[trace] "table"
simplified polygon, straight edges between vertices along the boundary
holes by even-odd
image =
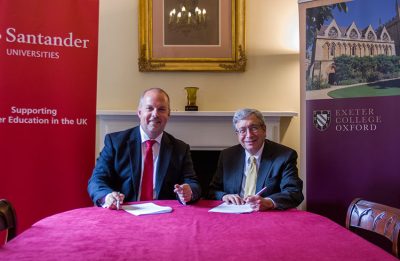
[[[76,209],[44,218],[0,248],[0,260],[132,260],[286,260],[358,260],[362,261],[375,260],[399,260],[388,253],[328,219],[319,215],[294,209],[285,211],[256,212],[248,214],[209,213],[209,209],[221,203],[220,201],[210,201],[202,200],[193,205],[184,206],[175,201],[166,200],[153,202],[160,205],[173,207],[173,213],[134,216],[124,211],[114,211],[97,207],[91,207]]]

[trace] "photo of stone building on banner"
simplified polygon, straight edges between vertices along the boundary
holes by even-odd
[[[306,17],[307,21],[306,28],[306,87],[307,100],[323,99],[400,95],[400,5],[398,0],[381,1],[377,0],[356,0],[358,1],[347,2],[307,9]]]

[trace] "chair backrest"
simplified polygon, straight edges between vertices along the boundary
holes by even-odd
[[[16,235],[17,222],[16,221],[16,215],[15,211],[13,207],[9,201],[5,199],[0,199],[0,231],[5,230],[7,230],[6,241],[7,242],[14,238]]]
[[[360,198],[357,198],[353,200],[348,209],[346,219],[346,228],[350,229],[354,228],[358,228],[370,231],[376,233],[385,237],[392,242],[392,254],[399,258],[399,240],[400,218],[400,209],[395,208],[381,204],[364,200]]]

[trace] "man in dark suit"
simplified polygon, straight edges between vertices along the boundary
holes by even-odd
[[[103,148],[98,158],[88,185],[88,191],[91,198],[96,205],[115,209],[124,201],[133,201],[159,199],[173,199],[178,198],[182,203],[191,202],[199,199],[201,192],[199,183],[192,164],[189,145],[175,138],[164,130],[170,115],[170,105],[168,93],[159,88],[152,88],[145,91],[140,99],[137,113],[140,119],[140,126],[135,127],[127,130],[106,135]],[[148,149],[151,148],[151,156],[147,156]],[[151,169],[149,170],[147,162],[151,161]],[[147,161],[147,157],[152,159]],[[144,173],[152,173],[147,175]]]
[[[303,201],[304,197],[302,191],[303,182],[298,175],[298,170],[296,165],[297,159],[297,153],[292,149],[266,139],[266,126],[263,115],[258,110],[250,109],[243,109],[236,112],[233,118],[233,125],[240,144],[226,149],[221,152],[218,163],[217,170],[210,184],[210,194],[211,198],[226,201],[224,202],[235,204],[241,204],[248,203],[254,210],[283,209],[296,207]],[[255,193],[260,191],[264,189],[262,193]]]

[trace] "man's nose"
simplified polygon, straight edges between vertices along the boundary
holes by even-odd
[[[152,114],[153,117],[158,117],[159,111],[158,113],[158,109],[153,109]]]
[[[248,128],[245,129],[246,133],[246,137],[249,137],[253,135],[253,132]]]

